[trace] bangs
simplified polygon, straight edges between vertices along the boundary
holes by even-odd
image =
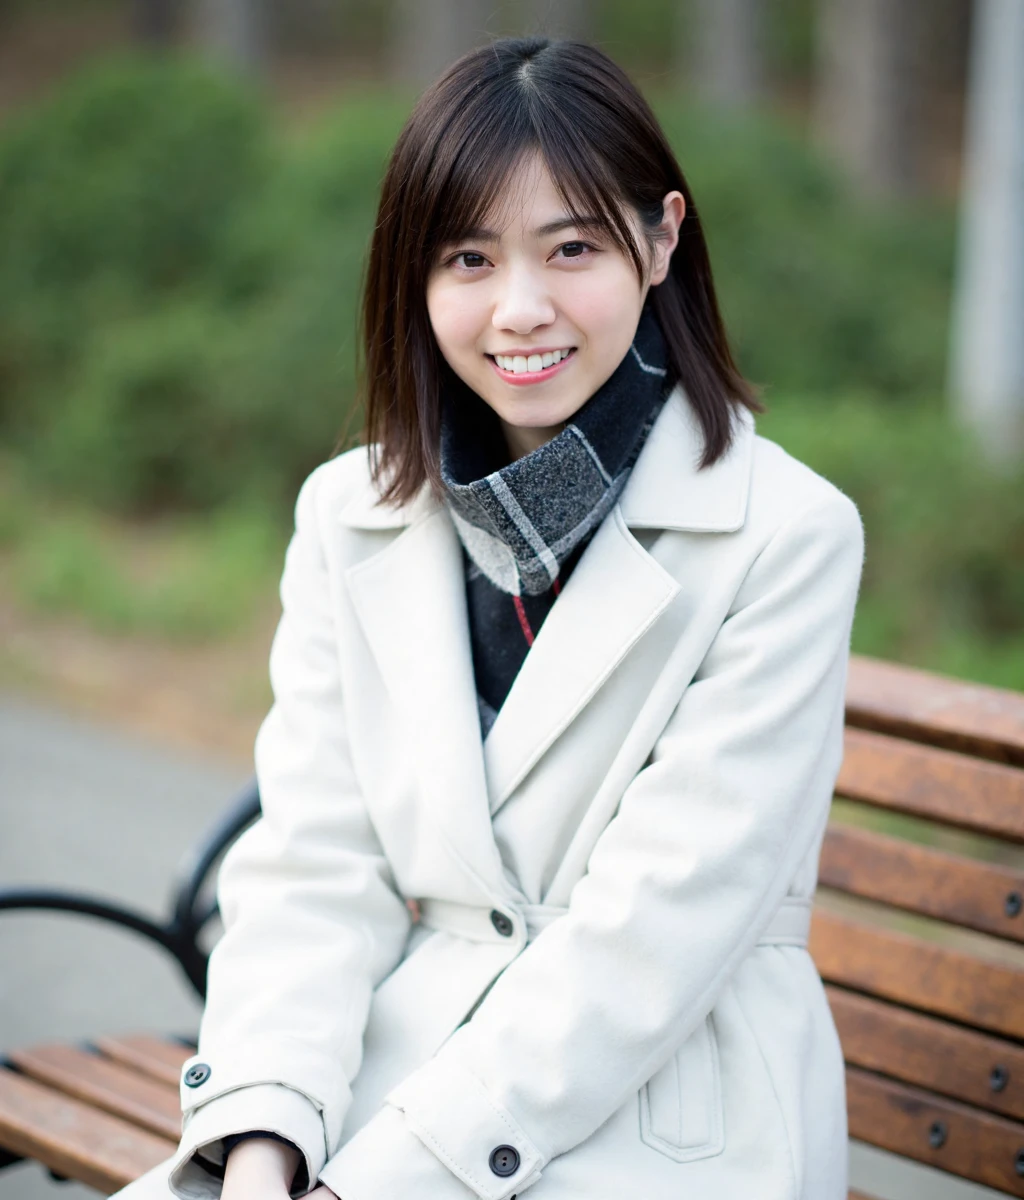
[[[500,228],[521,199],[515,178],[533,156],[538,155],[549,173],[569,217],[580,227],[593,230],[629,257],[639,278],[643,277],[645,254],[626,213],[627,198],[620,192],[606,160],[556,109],[521,91],[489,111],[489,119],[472,121],[456,118],[438,137],[431,172],[427,175],[423,208],[421,261],[429,267],[443,248],[458,242],[485,225]]]

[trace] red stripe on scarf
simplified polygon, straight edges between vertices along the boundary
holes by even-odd
[[[534,639],[534,635],[529,623],[521,597],[518,595],[513,595],[513,601],[522,631],[528,646],[532,646]]]

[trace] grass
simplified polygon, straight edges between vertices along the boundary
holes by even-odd
[[[147,523],[117,520],[77,506],[41,497],[9,463],[0,465],[0,561],[7,595],[21,607],[47,617],[66,616],[81,619],[103,633],[146,636],[186,643],[229,638],[250,628],[273,594],[283,559],[286,535],[269,516],[250,511],[227,509],[206,517],[180,516]]]

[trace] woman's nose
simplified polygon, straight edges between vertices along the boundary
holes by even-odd
[[[496,329],[523,334],[527,334],[539,327],[552,323],[555,318],[555,309],[549,293],[542,279],[529,269],[512,269],[506,275],[495,303],[492,322]]]

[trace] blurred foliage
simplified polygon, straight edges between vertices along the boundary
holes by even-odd
[[[407,105],[384,93],[354,97],[296,136],[278,131],[260,100],[240,83],[188,63],[146,64],[120,61],[80,76],[0,138],[0,430],[53,486],[123,513],[206,508],[252,490],[283,501],[329,449],[353,405],[358,291],[381,173]],[[828,171],[795,135],[764,119],[733,123],[688,109],[667,94],[656,102],[706,219],[720,290],[741,363],[750,376],[782,390],[831,394],[857,385],[898,400],[939,391],[942,382],[952,244],[950,214],[870,214],[857,210]]]
[[[189,62],[119,60],[88,71],[0,132],[0,438],[24,481],[0,518],[0,547],[21,596],[37,606],[85,608],[99,621],[164,632],[216,633],[218,616],[196,616],[195,596],[233,597],[274,578],[297,486],[354,416],[357,303],[382,168],[410,102],[379,91],[352,96],[299,132],[280,129],[259,93]],[[764,390],[770,409],[759,428],[853,496],[865,517],[870,551],[854,643],[859,650],[1024,687],[1024,488],[1019,480],[991,478],[941,407],[953,248],[953,215],[940,208],[865,212],[797,135],[768,117],[728,121],[697,111],[670,93],[652,95],[691,185],[708,235],[722,303],[742,367]],[[86,500],[96,512],[174,524],[196,558],[196,585],[127,577],[102,547],[100,514],[18,524],[17,510],[33,511],[42,497]]]
[[[23,462],[0,457],[0,570],[7,594],[29,610],[48,616],[67,616],[82,619],[103,632],[188,641],[230,637],[244,632],[265,613],[280,571],[286,540],[280,517],[250,504],[230,503],[207,515],[174,514],[142,523],[130,523],[49,495]]]
[[[770,119],[751,117],[741,122],[681,108],[666,98],[655,105],[693,192],[705,230],[726,319],[741,366],[749,378],[785,392],[796,390],[832,394],[861,386],[895,400],[939,393],[943,388],[954,247],[954,213],[943,208],[875,211],[860,208],[825,164],[791,130]]]
[[[1004,475],[993,473],[979,458],[976,449],[932,398],[895,405],[876,395],[852,392],[835,397],[791,396],[772,402],[768,413],[758,417],[758,431],[835,483],[857,502],[866,530],[866,562],[854,633],[854,650],[1007,687],[1024,689],[1024,470]]]

